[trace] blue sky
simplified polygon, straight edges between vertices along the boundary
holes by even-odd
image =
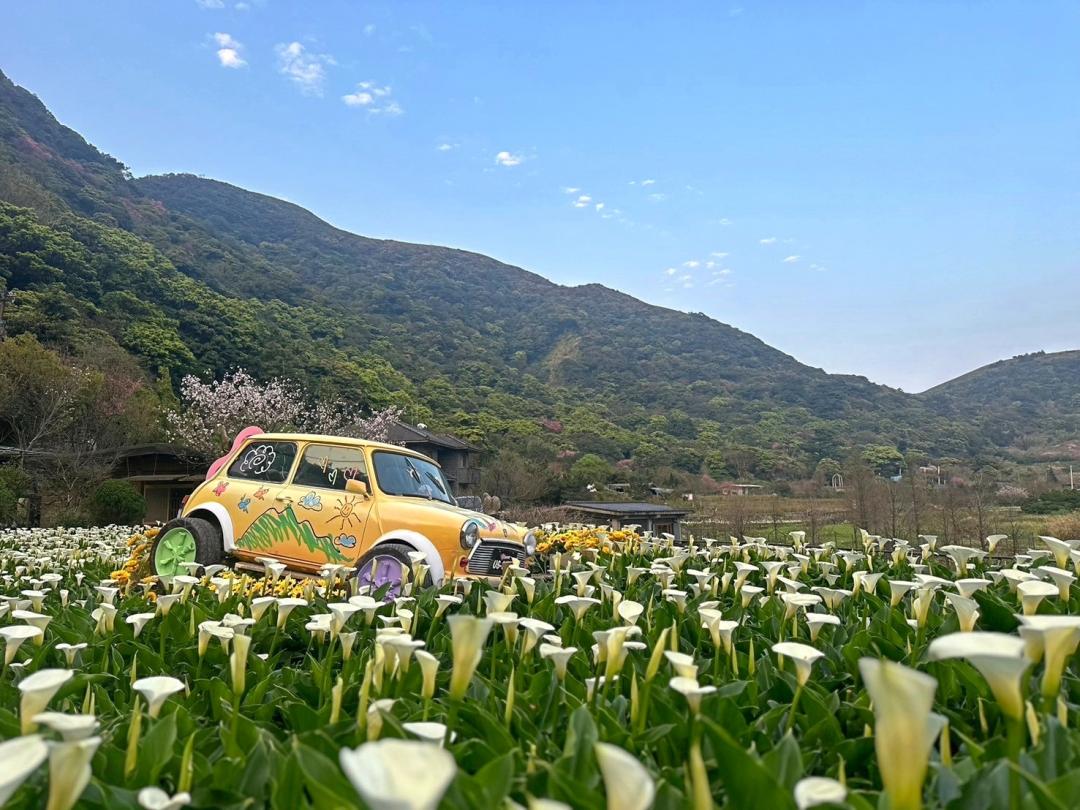
[[[0,18],[0,69],[39,95],[58,117],[140,174],[186,170],[292,200],[343,228],[367,235],[465,247],[532,270],[563,284],[598,282],[664,306],[707,314],[752,333],[809,364],[916,391],[1003,356],[1080,347],[1080,4],[1051,2],[895,2],[468,3],[191,0],[76,3],[43,1],[5,5]]]

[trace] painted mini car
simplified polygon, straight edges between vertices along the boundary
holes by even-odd
[[[211,465],[205,481],[189,496],[179,516],[163,526],[150,553],[151,569],[160,576],[186,573],[185,563],[215,564],[232,560],[245,567],[265,564],[269,557],[299,572],[314,573],[327,563],[354,566],[361,585],[397,591],[410,551],[423,553],[432,583],[439,583],[452,572],[457,576],[500,576],[508,564],[524,565],[535,550],[535,537],[522,528],[458,506],[438,463],[419,453],[390,444],[324,435],[263,433],[259,428],[247,428],[236,438],[231,451]]]

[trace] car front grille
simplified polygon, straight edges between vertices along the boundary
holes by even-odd
[[[523,546],[515,544],[481,541],[469,558],[466,571],[470,574],[499,576],[502,572],[502,566],[506,557],[520,565],[524,565],[525,559],[525,554]]]

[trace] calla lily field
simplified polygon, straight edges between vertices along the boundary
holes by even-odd
[[[540,554],[525,567],[509,564],[501,578],[431,580],[422,554],[403,566],[403,585],[395,596],[361,587],[352,568],[327,564],[319,577],[295,578],[278,566],[257,577],[217,565],[185,564],[187,573],[153,578],[143,564],[154,529],[17,529],[0,532],[0,806],[7,808],[274,808],[281,810],[468,808],[868,808],[1071,808],[1080,801],[1080,683],[1074,655],[1080,642],[1080,543],[1048,537],[1037,547],[1008,558],[922,536],[913,542],[868,535],[854,548],[809,546],[802,531],[780,546],[756,537],[675,539],[576,525],[538,527]]]

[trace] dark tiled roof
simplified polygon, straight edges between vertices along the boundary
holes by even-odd
[[[662,504],[643,502],[596,502],[576,501],[565,503],[567,507],[590,513],[598,514],[623,516],[638,515],[683,516],[689,513],[689,510],[679,509]]]
[[[443,448],[475,451],[479,449],[474,445],[456,437],[445,434],[437,434],[425,428],[398,421],[394,423],[389,430],[388,442],[400,444],[417,443],[426,442]]]

